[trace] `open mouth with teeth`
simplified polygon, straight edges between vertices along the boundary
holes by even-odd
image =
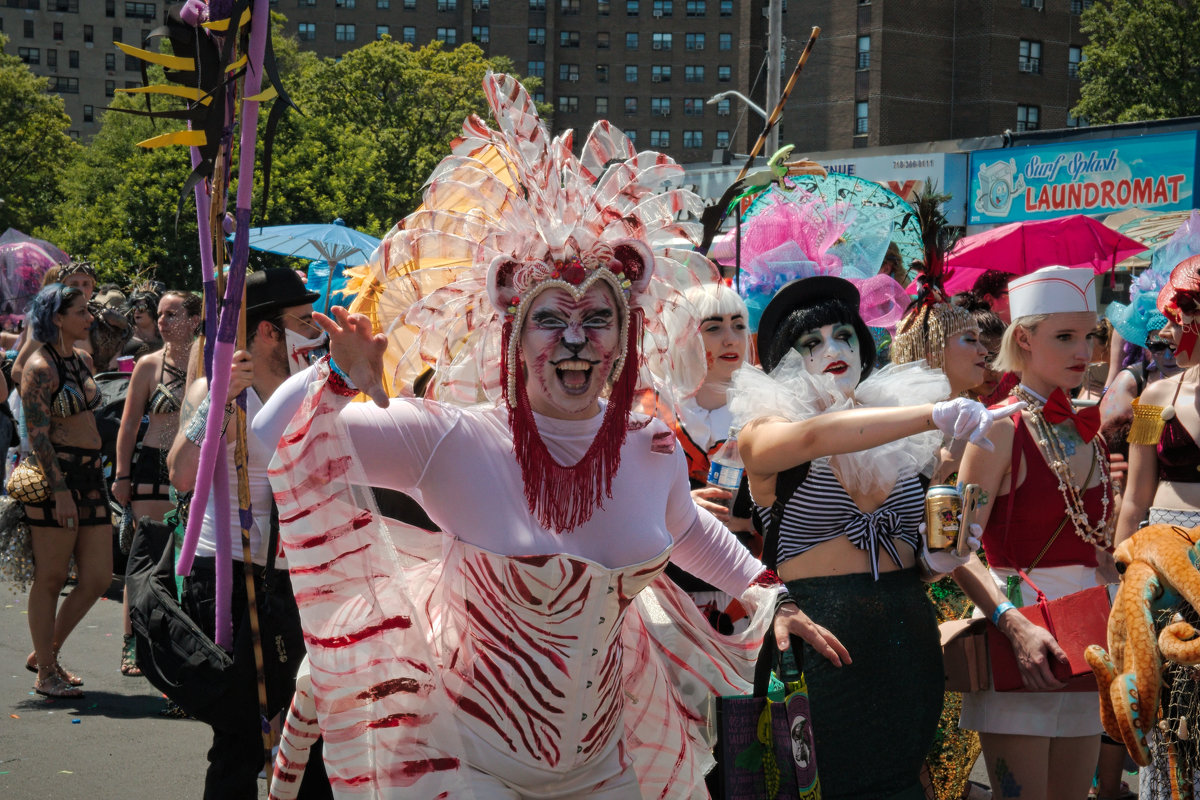
[[[827,366],[823,372],[838,375],[844,375],[849,368],[849,365],[843,361],[835,361]]]
[[[587,393],[596,363],[582,359],[569,359],[558,362],[554,365],[557,377],[565,392],[570,395],[581,395]]]

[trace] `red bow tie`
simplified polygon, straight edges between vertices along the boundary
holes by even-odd
[[[1100,411],[1098,406],[1085,407],[1076,413],[1071,403],[1061,388],[1056,388],[1046,401],[1043,410],[1043,414],[1046,420],[1052,424],[1057,424],[1067,420],[1072,421],[1077,431],[1085,443],[1091,442],[1099,431],[1101,424]]]

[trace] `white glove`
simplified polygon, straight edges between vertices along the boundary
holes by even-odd
[[[977,551],[980,547],[982,532],[982,527],[977,524],[971,524],[969,531],[967,541],[968,546],[965,555],[959,556],[956,548],[948,548],[944,550],[929,551],[927,545],[926,526],[924,522],[918,525],[918,530],[921,536],[921,549],[919,555],[919,559],[927,574],[936,578],[951,572],[969,561],[971,554]]]
[[[987,435],[993,423],[997,420],[1019,412],[1026,406],[1025,402],[1018,402],[993,410],[976,401],[963,398],[956,398],[934,404],[932,418],[936,427],[953,439],[967,438],[969,442],[991,452],[993,446]]]

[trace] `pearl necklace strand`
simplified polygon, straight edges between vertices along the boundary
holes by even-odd
[[[1058,477],[1058,488],[1066,502],[1066,513],[1071,520],[1078,536],[1087,543],[1107,548],[1112,544],[1113,522],[1108,513],[1110,502],[1110,477],[1108,464],[1097,434],[1092,441],[1093,457],[1100,466],[1102,493],[1102,507],[1099,525],[1092,525],[1087,515],[1083,495],[1087,488],[1078,485],[1059,434],[1043,415],[1045,400],[1023,384],[1019,384],[1010,393],[1025,402],[1035,430],[1037,443],[1052,471]]]

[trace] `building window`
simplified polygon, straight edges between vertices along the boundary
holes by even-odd
[[[636,146],[637,138],[638,133],[636,129],[627,129],[623,131],[630,142]]]
[[[1071,0],[1070,5],[1070,13],[1074,15],[1079,15],[1093,5],[1094,0]]]
[[[1021,0],[1021,7],[1028,8],[1042,9],[1044,6],[1044,0]]]
[[[560,47],[571,48],[578,48],[580,45],[580,31],[560,31]]]
[[[52,48],[46,50],[46,65],[49,67],[57,67],[57,50]]]
[[[78,13],[78,0],[51,0],[51,10],[59,12],[74,13]]]
[[[154,3],[135,2],[125,2],[125,16],[128,18],[139,18],[149,20],[155,19],[156,15]]]
[[[558,111],[568,113],[577,113],[579,104],[577,96],[560,95],[558,98]]]
[[[545,77],[545,60],[532,60],[527,62],[527,75],[535,77]]]
[[[114,26],[112,29],[112,41],[116,42],[119,41],[123,41],[123,31],[122,27],[118,26]]]
[[[533,97],[535,103],[545,103],[545,94],[544,90],[538,90],[534,92]]]
[[[728,33],[719,33],[718,38],[719,50],[727,51],[732,49],[732,34]]]
[[[626,0],[626,12],[627,16],[635,17],[639,15],[640,7],[639,0]]]
[[[532,27],[528,29],[528,43],[536,45],[545,45],[546,28],[542,27]]]
[[[78,78],[72,77],[52,76],[50,88],[54,92],[66,94],[78,94]]]
[[[85,43],[94,43],[94,27],[91,25],[85,25],[83,29],[84,31],[83,37]]]
[[[529,0],[529,7],[531,11],[540,11],[544,12],[546,9],[546,0]]]
[[[390,35],[390,26],[386,24],[377,24],[376,27],[376,38],[377,40],[381,39],[385,36]]]
[[[105,16],[108,18],[115,18],[115,0],[106,0],[105,5]]]
[[[457,10],[457,0],[437,0],[437,11],[442,12],[452,12]]]
[[[23,20],[23,32],[24,38],[30,39],[35,38],[35,31],[34,22],[31,20]]]
[[[1081,47],[1071,46],[1068,50],[1068,76],[1073,79],[1079,77],[1079,69],[1080,65],[1085,59],[1083,52]]]
[[[560,10],[563,15],[578,15],[580,12],[580,0],[561,0]]]
[[[685,50],[703,50],[705,46],[705,33],[687,33],[685,36]]]
[[[669,65],[653,65],[651,69],[651,81],[655,83],[664,82],[670,82],[672,75],[672,67]]]
[[[672,48],[672,33],[652,33],[652,49],[657,50],[663,50],[670,51]]]
[[[632,115],[637,113],[638,109],[638,98],[627,96],[624,100],[624,113],[627,115]]]
[[[579,64],[559,63],[559,81],[579,81]]]
[[[1039,130],[1039,124],[1040,110],[1038,106],[1030,105],[1017,105],[1017,132]]]
[[[869,69],[870,65],[870,36],[859,36],[857,40],[857,69],[862,70]]]
[[[390,0],[376,0],[376,6],[378,10],[390,10]]]
[[[866,135],[868,132],[868,102],[864,101],[858,101],[855,106],[855,135]]]
[[[638,65],[625,65],[625,83],[637,83],[638,79]]]
[[[609,83],[609,66],[605,64],[596,65],[596,81],[599,83]]]
[[[685,67],[685,82],[704,82],[704,66],[700,65],[689,65]]]
[[[730,82],[731,78],[732,70],[730,65],[718,65],[718,82]]]
[[[39,65],[41,62],[41,48],[18,47],[18,56],[25,64],[32,65]]]
[[[637,32],[627,32],[625,36],[625,49],[630,50],[637,50],[639,47],[639,36]]]
[[[477,43],[489,43],[490,39],[490,30],[489,26],[472,26],[472,42]]]
[[[403,10],[416,10],[416,0],[404,0],[403,5]]]
[[[1066,126],[1069,128],[1087,127],[1089,124],[1085,117],[1078,117],[1068,111]]]
[[[730,132],[727,130],[718,130],[716,133],[716,147],[723,149],[728,148],[730,141]]]
[[[733,0],[720,0],[719,7],[719,15],[722,17],[731,17],[733,14]]]
[[[1019,71],[1030,73],[1041,73],[1041,54],[1042,46],[1041,42],[1026,40],[1023,39],[1019,41]]]
[[[416,45],[417,39],[417,32],[415,27],[411,26],[406,26],[402,28],[402,42]]]
[[[335,24],[335,41],[350,42],[355,41],[356,35],[356,28],[355,24]]]
[[[62,41],[64,35],[62,22],[53,22],[53,39],[56,41]]]
[[[688,116],[702,116],[704,109],[704,102],[703,98],[685,98],[684,103],[684,113]]]
[[[669,17],[673,16],[673,4],[672,0],[653,0],[652,7],[652,13],[654,17]]]
[[[597,32],[597,38],[596,45],[598,49],[610,49],[610,45],[611,37],[610,32],[605,31]]]
[[[686,0],[685,7],[686,16],[691,17],[704,17],[706,14],[706,4],[705,0]]]
[[[729,116],[731,109],[731,100],[724,98],[717,102],[716,107],[717,111],[716,112],[718,116]]]
[[[91,105],[84,105],[83,110],[83,122],[94,122],[94,107]]]
[[[610,16],[610,4],[609,0],[598,0],[597,5],[597,10],[598,16]]]
[[[670,146],[670,132],[667,130],[651,130],[650,135],[650,147],[655,148],[666,148]]]
[[[667,97],[651,97],[651,114],[654,116],[669,116],[671,111],[671,98]]]
[[[595,98],[595,113],[598,115],[608,115],[608,104],[609,98],[606,96],[599,96]]]
[[[105,96],[109,98],[114,97],[115,93],[115,81],[111,80],[105,80]]]
[[[106,71],[115,71],[116,67],[116,58],[115,53],[105,53],[105,67]]]
[[[68,67],[74,69],[79,69],[80,59],[79,51],[75,50],[70,50],[68,54]]]
[[[457,41],[457,32],[456,28],[448,27],[438,27],[435,33],[435,39],[443,42],[448,45],[456,45]]]
[[[126,55],[124,61],[124,70],[128,72],[139,72],[141,69],[141,62],[134,56]]]
[[[335,0],[335,7],[342,8],[355,8],[356,0]]]
[[[298,0],[298,5],[301,7],[315,7],[316,3],[316,0]]]
[[[697,149],[703,147],[703,133],[699,130],[685,130],[683,133],[683,147],[686,149]]]

